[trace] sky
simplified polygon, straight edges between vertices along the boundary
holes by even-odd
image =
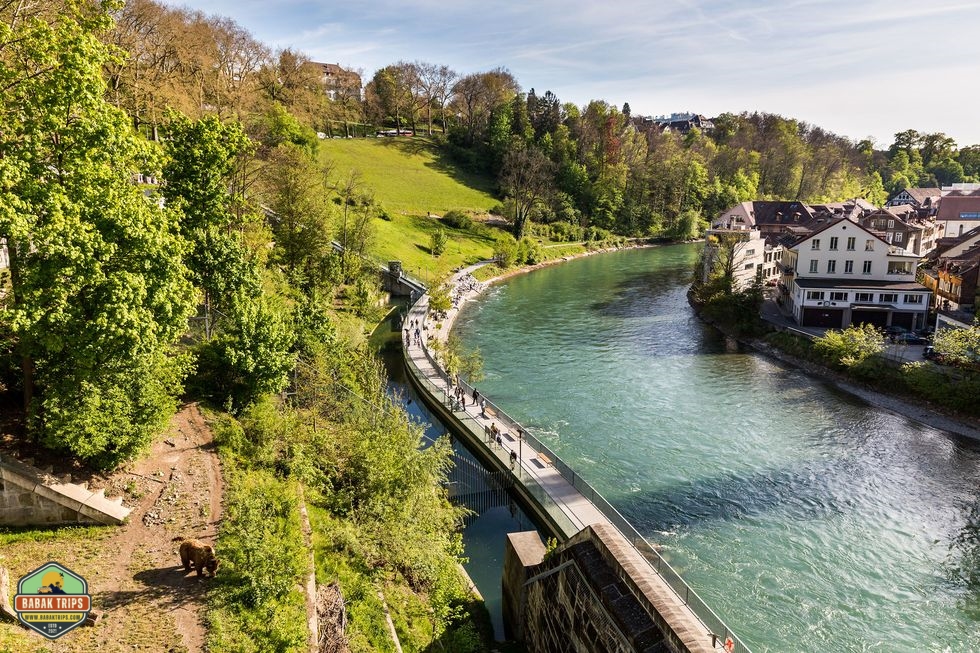
[[[327,1],[289,0],[166,0],[171,4],[231,18],[272,49],[293,48],[316,60],[362,71],[365,84],[377,69],[401,60],[444,64],[464,74],[506,67],[525,90],[553,91],[561,101],[583,106],[595,98],[621,107],[627,101],[634,115],[659,115],[690,111],[711,117],[723,112],[764,111],[798,119],[855,140],[871,137],[879,148],[888,148],[896,132],[912,129],[925,133],[944,132],[962,147],[980,142],[980,0],[415,0]]]

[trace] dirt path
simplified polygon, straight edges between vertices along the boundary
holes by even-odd
[[[222,485],[220,468],[209,427],[196,405],[185,406],[172,420],[169,430],[157,439],[147,456],[106,478],[106,496],[123,496],[125,505],[133,508],[126,525],[110,531],[96,542],[76,542],[63,551],[53,547],[46,552],[58,556],[71,568],[87,578],[94,610],[105,614],[96,626],[80,628],[51,643],[34,634],[29,635],[36,650],[75,652],[88,651],[140,651],[195,652],[204,650],[206,631],[203,620],[206,595],[211,581],[183,572],[173,537],[195,537],[213,545],[222,508]]]

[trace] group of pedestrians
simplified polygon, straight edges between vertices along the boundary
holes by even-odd
[[[410,346],[414,344],[417,346],[422,344],[423,332],[426,328],[423,320],[418,320],[412,319],[404,329],[404,337],[406,346]]]
[[[451,297],[453,307],[458,308],[467,292],[482,292],[485,288],[486,284],[477,280],[477,279],[468,273],[458,278]]]

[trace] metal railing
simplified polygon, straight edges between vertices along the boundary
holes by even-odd
[[[732,645],[725,650],[747,653],[752,652],[683,579],[659,553],[601,494],[570,467],[552,450],[525,427],[505,413],[502,409],[480,393],[485,405],[494,412],[493,419],[515,434],[534,452],[544,454],[562,477],[587,499],[611,522],[711,633],[717,636],[717,645],[722,648],[729,639]],[[563,532],[573,534],[579,530],[562,508],[536,480],[531,474],[524,474],[519,464],[517,478]],[[504,449],[488,443],[484,435],[484,427],[465,411],[453,410],[454,416],[505,465],[509,465],[509,458]],[[406,348],[405,358],[413,374],[433,398],[451,406],[451,400],[445,388],[437,385],[419,368]],[[423,341],[421,349],[437,377],[447,388],[453,383]],[[474,387],[459,379],[458,384],[472,399]]]

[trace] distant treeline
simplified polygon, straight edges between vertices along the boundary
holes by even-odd
[[[632,117],[628,103],[619,108],[597,99],[582,108],[562,101],[552,93],[525,92],[506,68],[463,75],[448,66],[423,62],[396,62],[375,72],[361,93],[347,87],[331,100],[324,91],[323,71],[304,55],[288,49],[274,52],[230,19],[166,7],[151,0],[133,0],[120,9],[110,40],[128,54],[106,66],[111,102],[126,110],[139,128],[153,137],[169,106],[195,118],[206,112],[240,119],[259,141],[286,112],[314,131],[335,134],[339,124],[359,125],[345,133],[374,134],[365,124],[437,134],[460,165],[498,178],[505,211],[519,237],[526,221],[557,224],[552,235],[574,238],[587,226],[631,236],[696,236],[705,221],[737,202],[754,199],[797,199],[811,203],[863,197],[880,206],[890,194],[909,186],[932,186],[980,179],[980,146],[961,148],[943,133],[900,132],[886,151],[867,140],[856,142],[794,119],[763,113],[722,114],[713,118],[713,130],[664,133]]]

